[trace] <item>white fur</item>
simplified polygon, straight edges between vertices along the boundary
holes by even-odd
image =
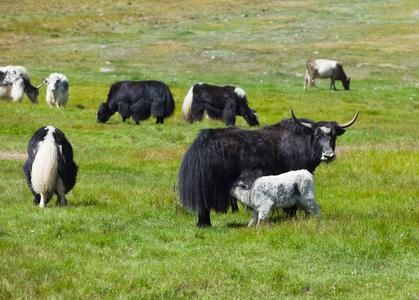
[[[336,60],[324,59],[317,59],[312,61],[314,70],[315,70],[315,74],[311,74],[311,73],[307,68],[305,75],[304,86],[304,90],[306,90],[308,85],[309,85],[314,88],[315,84],[315,79],[318,78],[324,79],[325,78],[331,78],[336,69],[338,63]]]
[[[20,101],[23,97],[24,93],[24,84],[23,79],[19,77],[20,78],[14,79],[13,78],[14,81],[10,84],[2,86],[0,86],[0,98],[2,99],[11,100],[15,102],[16,102]]]
[[[327,134],[329,134],[331,131],[331,129],[327,127],[323,126],[322,127],[321,125],[320,130]]]
[[[15,102],[19,101],[23,98],[24,92],[24,83],[23,78],[28,79],[27,70],[22,66],[6,66],[4,67],[0,67],[0,71],[5,73],[5,77],[3,81],[3,85],[0,88],[0,98],[2,99],[11,100]]]
[[[322,78],[328,78],[333,75],[333,70],[336,68],[337,62],[338,61],[326,59],[316,59],[315,62],[316,68],[318,72],[318,75],[315,77]]]
[[[194,86],[192,86],[189,90],[187,94],[184,99],[182,106],[182,111],[183,117],[186,122],[191,123],[191,110],[193,98],[193,90]]]
[[[68,80],[66,76],[62,74],[58,73],[51,73],[48,78],[44,79],[44,83],[47,84],[46,101],[48,105],[52,107],[54,106],[58,108],[62,106],[65,106],[68,101]],[[62,85],[66,81],[67,86]],[[57,81],[59,83],[56,85]]]
[[[238,96],[242,98],[246,95],[245,91],[239,87],[236,87],[234,90],[234,91],[236,94]]]
[[[45,207],[45,204],[48,199],[56,190],[57,183],[59,183],[58,168],[58,152],[53,135],[55,128],[51,126],[45,127],[48,131],[43,141],[39,142],[37,146],[37,152],[32,166],[31,177],[32,187],[35,192],[41,195],[40,207]],[[64,188],[61,181],[61,186],[62,194],[64,194]]]
[[[237,199],[254,210],[253,216],[248,225],[251,226],[257,222],[257,225],[266,220],[272,208],[288,208],[296,205],[300,208],[304,208],[307,218],[310,214],[311,209],[314,209],[315,215],[319,215],[320,211],[314,195],[314,186],[312,174],[306,170],[299,170],[297,171],[292,171],[278,175],[272,176],[265,176],[257,178],[251,187],[245,185],[240,181],[236,182],[233,186],[231,193],[233,197]],[[297,188],[298,193],[295,192]]]

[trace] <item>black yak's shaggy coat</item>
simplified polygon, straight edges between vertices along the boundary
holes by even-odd
[[[112,115],[118,111],[124,122],[131,116],[137,125],[141,120],[147,120],[152,114],[156,119],[156,123],[164,124],[164,119],[172,115],[175,108],[175,103],[171,92],[167,85],[160,81],[148,80],[150,81],[133,81],[128,80],[116,82],[112,85],[108,94],[107,102],[100,104],[97,115],[97,121],[101,123],[107,122]]]
[[[334,122],[315,122],[301,118],[306,127],[292,119],[287,119],[278,124],[251,131],[234,128],[206,129],[201,131],[184,156],[179,173],[179,191],[181,202],[185,207],[198,212],[198,221],[197,226],[211,226],[210,209],[219,212],[226,212],[231,203],[230,192],[232,184],[239,178],[252,181],[263,175],[270,175],[283,173],[292,170],[307,169],[312,174],[322,160],[326,161],[334,158],[335,143],[337,136],[344,133],[344,127]],[[330,152],[330,156],[324,156],[325,148]],[[345,127],[352,125],[357,116]]]
[[[27,150],[28,154],[28,158],[25,162],[23,168],[27,183],[34,197],[34,204],[40,204],[42,193],[45,202],[44,204],[48,203],[53,194],[57,194],[57,202],[61,205],[66,205],[65,195],[75,186],[78,168],[73,159],[73,150],[71,145],[62,131],[57,128],[50,126],[40,128],[34,133],[29,142]],[[33,183],[33,176],[43,176],[43,187],[40,188]],[[35,159],[42,159],[38,164],[39,168],[33,169]],[[42,150],[49,145],[45,143],[49,143],[50,148],[46,153]],[[53,166],[52,168],[46,166]]]
[[[259,121],[254,111],[249,106],[245,92],[240,88],[233,86],[218,86],[201,83],[193,86],[185,98],[182,109],[184,118],[189,124],[195,121],[201,121],[206,111],[209,118],[221,120],[228,126],[235,126],[236,116],[242,116],[250,126],[259,126]],[[187,98],[191,96],[191,100]]]

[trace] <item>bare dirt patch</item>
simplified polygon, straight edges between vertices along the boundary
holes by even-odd
[[[0,160],[24,160],[27,158],[27,154],[25,153],[16,152],[6,151],[0,151]]]

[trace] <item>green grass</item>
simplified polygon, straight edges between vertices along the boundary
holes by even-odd
[[[67,2],[2,0],[0,6],[0,65],[17,64],[26,66],[35,85],[52,72],[63,72],[70,79],[70,101],[64,110],[51,109],[44,103],[45,89],[41,89],[40,104],[32,106],[26,97],[19,103],[0,101],[0,299],[19,298],[114,298],[277,299],[281,298],[392,299],[417,299],[419,295],[419,153],[419,99],[418,8],[415,1],[353,1],[349,4],[332,1],[207,1],[99,1]],[[291,106],[298,116],[321,120],[348,121],[358,109],[361,117],[337,142],[337,161],[319,167],[315,173],[316,195],[321,207],[320,220],[286,220],[282,214],[273,214],[270,224],[259,228],[246,228],[251,213],[242,208],[238,214],[212,214],[213,227],[203,230],[195,227],[196,217],[183,209],[176,194],[177,174],[183,155],[201,128],[224,126],[220,122],[205,120],[199,124],[185,125],[180,112],[181,103],[190,86],[197,82],[238,85],[246,90],[251,107],[257,110],[262,126],[289,117]],[[44,210],[34,207],[22,171],[28,141],[35,129],[49,124],[62,129],[73,145],[79,172],[77,186],[68,194],[69,206],[63,209],[51,202]],[[177,107],[175,114],[159,127],[151,119],[136,127],[131,120],[124,124],[116,114],[107,124],[96,124],[96,108],[106,97],[110,84],[120,79],[158,79],[167,83],[173,92]],[[352,79],[351,91],[328,91],[328,80],[319,81],[317,89],[302,91],[305,60],[314,57],[338,58]],[[248,128],[243,120],[238,118],[238,127]],[[113,68],[114,72],[100,73],[104,67]]]

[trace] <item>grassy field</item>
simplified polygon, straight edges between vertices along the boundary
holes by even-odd
[[[52,72],[63,72],[70,79],[70,101],[65,109],[51,109],[44,103],[45,89],[41,89],[39,105],[32,105],[26,97],[19,103],[0,101],[0,299],[33,298],[71,299],[78,298],[124,298],[263,299],[299,298],[372,299],[419,299],[419,8],[416,1],[352,1],[348,4],[335,1],[107,1],[22,1],[2,0],[0,4],[0,65],[18,64],[26,66],[35,85]],[[322,213],[319,220],[286,220],[282,214],[272,216],[271,224],[258,228],[246,228],[251,213],[242,208],[238,214],[212,214],[213,228],[201,229],[195,228],[196,217],[183,209],[176,194],[177,174],[183,155],[201,128],[224,126],[220,122],[205,120],[198,124],[186,125],[180,114],[181,103],[190,86],[197,82],[238,85],[246,90],[251,107],[257,110],[262,127],[290,116],[291,106],[299,117],[347,122],[358,109],[361,117],[337,142],[337,160],[316,169],[316,194]],[[69,206],[63,209],[55,206],[55,200],[44,210],[34,207],[22,171],[28,141],[35,129],[50,124],[62,129],[72,144],[79,169],[78,183],[68,195]],[[151,119],[136,127],[133,122],[123,123],[116,114],[107,124],[96,124],[96,111],[113,82],[122,79],[157,79],[166,82],[173,92],[177,107],[175,114],[159,127]],[[327,80],[319,81],[317,89],[302,91],[306,59],[316,57],[339,59],[352,79],[350,91],[329,91]],[[237,126],[248,128],[240,118]]]

